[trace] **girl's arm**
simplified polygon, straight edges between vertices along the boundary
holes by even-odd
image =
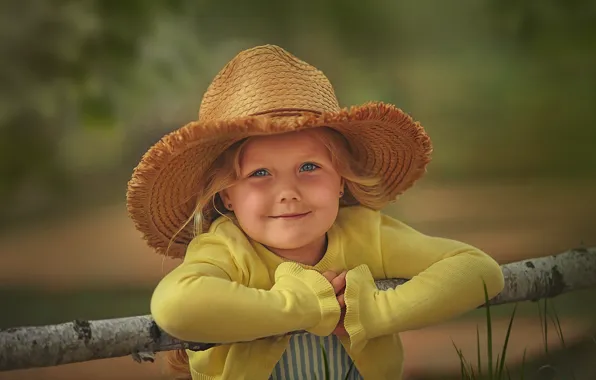
[[[359,350],[363,348],[367,340],[380,336],[423,327],[450,319],[483,304],[485,300],[483,281],[486,285],[489,298],[495,297],[504,287],[504,278],[499,264],[485,253],[469,245],[453,240],[427,236],[392,218],[382,214],[380,224],[380,244],[383,266],[387,278],[409,278],[408,282],[392,290],[381,291],[376,288],[372,274],[366,265],[360,265],[347,273],[346,281],[345,300],[347,309],[344,325],[351,338],[352,349]]]
[[[219,237],[207,234],[197,238],[190,244],[183,263],[164,277],[155,289],[151,301],[151,313],[156,323],[169,334],[183,341],[213,343],[227,343],[251,340],[303,329],[318,335],[329,335],[339,321],[340,309],[332,286],[321,274],[313,270],[307,270],[295,263],[283,263],[276,269],[274,286],[269,290],[250,288],[242,284],[244,271],[240,269],[227,247]]]

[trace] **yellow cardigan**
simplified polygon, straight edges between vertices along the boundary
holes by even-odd
[[[402,379],[403,351],[398,333],[448,320],[484,303],[483,279],[491,299],[503,289],[504,281],[500,266],[488,255],[469,245],[449,239],[427,236],[388,216],[361,206],[341,208],[337,220],[328,233],[328,247],[324,256],[314,267],[285,260],[249,238],[229,219],[222,217],[215,221],[208,232],[197,237],[190,243],[183,263],[164,277],[154,291],[151,302],[151,313],[157,324],[170,335],[185,341],[230,343],[200,352],[188,351],[193,379],[266,380],[285,350],[289,337],[258,339],[297,330],[306,330],[317,335],[329,335],[338,323],[340,310],[332,287],[320,273],[329,270],[340,271],[347,270],[345,297],[347,308],[344,324],[349,336],[341,338],[342,343],[365,380]],[[394,290],[378,291],[373,280],[386,278],[407,278],[412,280]]]

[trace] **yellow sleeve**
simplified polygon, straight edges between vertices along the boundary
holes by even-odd
[[[419,328],[448,320],[483,304],[485,300],[483,281],[486,285],[489,298],[493,298],[501,292],[504,286],[504,278],[499,264],[487,254],[467,244],[448,239],[427,236],[392,218],[382,215],[380,222],[380,245],[383,266],[386,278],[409,278],[408,282],[394,289],[383,291],[378,290],[370,270],[366,265],[361,265],[347,272],[345,298],[347,309],[344,323],[351,340],[352,349],[357,351],[362,349],[368,340],[376,337]]]
[[[283,263],[276,269],[274,286],[269,290],[250,288],[242,284],[245,268],[240,268],[221,237],[205,233],[196,238],[189,246],[183,263],[165,276],[155,288],[151,301],[151,313],[157,325],[170,335],[184,341],[212,343],[227,343],[252,340],[302,329],[318,335],[328,335],[333,331],[340,317],[340,308],[331,285],[318,271],[305,269],[295,263]]]

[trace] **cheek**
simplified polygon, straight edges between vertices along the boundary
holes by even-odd
[[[253,218],[258,216],[264,207],[266,198],[264,192],[260,189],[254,187],[249,184],[240,184],[229,190],[229,195],[233,206],[233,210],[237,215],[238,217],[249,218]]]
[[[310,204],[316,205],[320,208],[327,208],[331,209],[338,206],[339,202],[340,183],[339,179],[335,180],[334,178],[326,178],[321,180],[314,180],[307,183],[302,192],[305,199],[307,199]]]

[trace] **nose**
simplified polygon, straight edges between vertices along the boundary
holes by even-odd
[[[300,201],[300,197],[296,194],[291,194],[293,195],[287,194],[285,194],[281,196],[279,200],[282,204],[283,203],[290,201]]]
[[[279,187],[277,198],[278,198],[278,202],[282,203],[294,201],[301,201],[301,196],[300,191],[298,188],[297,184],[293,183],[285,183]]]

